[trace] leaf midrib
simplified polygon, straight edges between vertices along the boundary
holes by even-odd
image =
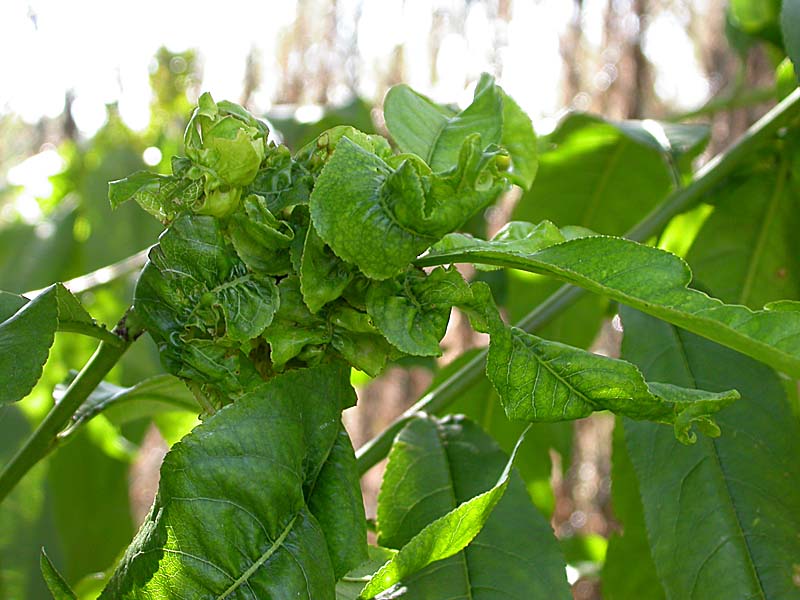
[[[738,536],[744,544],[747,563],[750,568],[752,577],[760,593],[763,600],[767,600],[766,593],[753,558],[749,542],[742,526],[742,520],[737,510],[720,455],[716,438],[709,438],[711,453],[721,476],[725,496],[728,500]],[[697,379],[692,369],[683,335],[677,327],[670,325],[670,329],[674,337],[677,349],[680,353],[682,361],[685,367],[690,386],[699,389]],[[690,596],[694,598],[694,589],[697,584],[697,572]]]
[[[217,598],[217,600],[223,600],[229,595],[243,584],[248,581],[251,576],[274,554],[283,543],[290,532],[297,518],[296,514],[290,521],[275,541],[246,571],[223,592]]]
[[[777,209],[783,194],[783,190],[788,174],[788,161],[784,157],[781,161],[778,175],[776,179],[775,186],[765,215],[761,223],[755,248],[751,257],[739,297],[739,303],[747,305],[751,293],[758,267],[765,249],[769,231],[774,220]]]

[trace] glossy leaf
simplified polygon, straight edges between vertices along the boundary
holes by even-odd
[[[43,549],[42,549],[40,562],[42,574],[52,595],[54,600],[77,600],[77,597],[55,567]]]
[[[717,417],[724,435],[717,439],[702,439],[695,446],[685,447],[647,423],[625,422],[626,442],[639,483],[654,562],[668,598],[712,600],[735,597],[770,598],[800,598],[800,590],[796,583],[796,557],[800,555],[800,493],[795,483],[800,477],[800,423],[792,414],[780,378],[767,367],[730,350],[632,310],[624,309],[622,315],[625,332],[623,355],[640,364],[648,376],[679,384],[720,390],[734,384],[743,398]]]
[[[707,200],[714,204],[714,210],[705,222],[687,256],[696,280],[710,293],[726,302],[759,308],[772,301],[785,298],[800,298],[800,245],[796,234],[800,229],[800,204],[797,199],[795,179],[785,159],[778,167],[771,165],[768,171],[747,174],[740,178],[734,178]]]
[[[548,523],[534,509],[518,475],[510,471],[511,464],[490,438],[471,422],[457,416],[438,421],[431,417],[422,417],[411,422],[398,436],[391,452],[379,499],[378,516],[378,539],[380,544],[402,548],[376,575],[361,595],[366,598],[398,582],[390,593],[395,597],[434,599],[465,596],[477,599],[503,597],[548,598],[569,598],[563,562]],[[422,570],[417,570],[434,559],[448,557]],[[506,467],[499,481],[494,478]]]
[[[213,415],[172,448],[162,465],[159,492],[153,508],[101,598],[125,599],[179,595],[197,598],[220,598],[232,595],[256,599],[289,593],[298,598],[319,599],[334,598],[334,570],[327,543],[339,543],[341,539],[326,540],[322,527],[307,505],[306,493],[316,483],[340,432],[340,407],[349,403],[353,392],[348,382],[347,370],[333,364],[315,369],[295,371],[282,375]]]
[[[339,257],[355,264],[370,278],[382,280],[398,274],[419,254],[446,233],[459,227],[480,210],[496,199],[506,186],[501,170],[503,154],[498,150],[483,151],[478,134],[472,134],[461,146],[454,169],[441,174],[433,173],[414,156],[400,157],[396,168],[347,138],[342,138],[318,179],[310,199],[311,216],[317,232]]]
[[[620,238],[595,236],[569,240],[530,254],[516,253],[493,249],[492,243],[478,240],[460,249],[433,253],[415,262],[420,266],[465,262],[490,264],[545,274],[608,297],[696,333],[717,341],[793,375],[800,376],[800,311],[753,311],[743,306],[729,305],[690,288],[691,272],[685,262],[670,253]]]
[[[646,383],[638,369],[631,363],[598,355],[557,342],[542,339],[513,327],[508,334],[493,334],[487,361],[487,374],[501,397],[507,416],[512,419],[531,421],[557,421],[583,418],[598,410],[607,410],[636,419],[649,420],[673,425],[676,437],[683,443],[692,443],[697,439],[691,429],[694,424],[707,435],[720,435],[710,416],[739,398],[735,390],[717,393],[682,388],[660,383]]]

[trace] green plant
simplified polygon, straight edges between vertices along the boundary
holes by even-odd
[[[797,597],[800,548],[796,459],[800,452],[796,380],[800,375],[800,267],[796,245],[798,92],[793,92],[723,155],[692,176],[691,161],[704,147],[708,131],[701,126],[635,122],[613,123],[582,115],[569,116],[550,138],[556,149],[541,153],[529,118],[489,76],[481,78],[471,105],[461,112],[434,103],[401,84],[388,92],[384,109],[390,141],[344,125],[329,129],[295,153],[267,141],[267,126],[235,104],[202,95],[184,136],[185,157],[174,157],[170,176],[140,171],[109,185],[112,206],[132,199],[166,226],[138,279],[131,308],[112,331],[97,324],[65,286],[56,283],[32,298],[0,293],[0,403],[16,403],[37,384],[57,331],[100,339],[96,352],[0,474],[0,500],[40,460],[70,439],[98,414],[121,420],[194,406],[203,421],[167,453],[155,504],[127,551],[103,581],[101,598],[326,598],[569,597],[564,558],[550,526],[530,498],[558,431],[553,424],[611,410],[625,427],[615,442],[614,498],[626,531],[610,542],[603,577],[608,597]],[[410,357],[437,357],[453,306],[467,315],[474,330],[490,334],[490,348],[460,362],[413,408],[355,455],[340,414],[357,401],[350,380],[352,368],[373,376]],[[166,374],[124,389],[102,381],[143,331],[156,342]],[[512,221],[489,240],[459,232],[514,184],[526,190]],[[578,289],[618,302],[625,331],[622,361],[585,351],[608,307]],[[358,476],[389,454],[378,504],[377,545],[369,546]],[[509,269],[507,311],[526,315],[512,328],[502,319],[490,284],[497,268]],[[77,597],[44,553],[41,570],[55,599]],[[689,287],[693,275],[683,258],[647,243],[667,228],[660,243],[685,246],[697,280],[720,300]],[[687,244],[670,224],[675,217],[688,220],[701,233]],[[472,262],[481,275],[467,282],[453,265]],[[633,555],[646,579],[621,574]],[[687,212],[703,199],[714,211]],[[489,415],[499,401],[507,418]],[[553,289],[553,280],[576,286]]]

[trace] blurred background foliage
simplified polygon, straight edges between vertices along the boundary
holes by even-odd
[[[691,173],[691,167],[724,148],[796,84],[791,66],[785,58],[778,23],[781,0],[488,0],[369,1],[365,0],[298,0],[253,7],[238,1],[211,16],[182,2],[125,4],[123,13],[96,2],[97,19],[76,18],[60,3],[10,1],[0,7],[0,30],[5,58],[0,93],[0,289],[22,293],[67,280],[96,319],[112,326],[127,308],[143,251],[156,240],[161,226],[134,204],[110,210],[106,183],[145,167],[167,173],[171,156],[180,153],[183,129],[201,89],[239,102],[270,121],[275,138],[296,149],[332,125],[350,124],[368,132],[384,132],[379,104],[388,86],[403,81],[441,101],[464,101],[481,70],[491,72],[534,118],[542,152],[537,183],[524,197],[515,192],[469,226],[476,233],[492,233],[509,219],[557,222],[621,236]],[[82,598],[93,598],[104,575],[128,543],[153,499],[160,461],[169,446],[196,422],[191,413],[169,413],[120,425],[100,415],[25,478],[0,511],[0,598],[48,598],[36,565],[42,543]],[[569,575],[576,598],[601,598],[600,574],[608,538],[620,529],[610,504],[611,417],[602,415],[578,422],[537,426],[518,463],[536,505],[551,516],[573,572]],[[346,416],[355,445],[363,443],[471,355],[453,358],[484,342],[456,314],[447,336],[444,361],[394,368],[376,382],[354,372],[361,404]],[[733,227],[724,212],[743,185],[760,198],[766,188],[745,172],[698,208],[679,217],[655,243],[696,260],[698,279],[724,299],[758,306],[776,298],[800,298],[799,289],[762,285],[749,297],[728,297],[712,256],[692,240],[702,227],[719,236]],[[89,358],[93,341],[59,333],[41,382],[23,403],[0,409],[0,460],[7,460],[53,403],[53,390]],[[603,299],[587,296],[549,325],[543,335],[612,355],[618,352],[619,332],[611,320],[615,310]],[[512,322],[521,318],[558,287],[539,276],[496,272],[477,275],[490,283]],[[453,407],[479,421],[508,451],[521,427],[504,419],[488,383],[476,386]],[[622,120],[646,118],[702,123],[667,162]],[[162,371],[153,344],[144,336],[112,373],[111,382],[126,387]],[[371,516],[381,471],[380,465],[364,479],[365,503]],[[775,154],[767,148],[752,168],[756,175],[775,169]],[[629,489],[614,490],[621,510],[637,519]],[[610,574],[606,597],[631,598],[615,586]],[[800,256],[796,238],[786,248],[787,256]],[[790,226],[798,213],[786,210]]]

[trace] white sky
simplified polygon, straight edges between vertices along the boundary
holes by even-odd
[[[40,0],[2,0],[0,10],[0,113],[15,112],[28,122],[61,113],[65,91],[72,89],[76,96],[74,111],[79,127],[88,134],[102,125],[105,103],[118,100],[124,120],[137,129],[147,122],[149,95],[148,68],[159,45],[166,44],[171,50],[199,49],[203,65],[203,88],[219,98],[238,98],[241,93],[246,53],[257,47],[263,60],[263,84],[254,99],[265,110],[276,88],[274,61],[279,33],[293,23],[296,7],[293,0],[227,0],[222,4],[180,0],[140,0],[136,2]],[[428,37],[433,9],[462,5],[456,0],[363,0],[340,1],[340,10],[354,13],[361,3],[358,44],[364,67],[359,87],[364,96],[374,95],[380,74],[397,44],[404,44],[409,84],[444,101],[467,99],[462,83],[489,68],[494,41],[484,3],[471,3],[466,20],[466,37],[450,34],[444,38],[437,60],[441,78],[433,88],[430,84]],[[506,34],[507,45],[500,50],[502,65],[501,83],[536,118],[554,114],[560,107],[561,60],[558,52],[559,38],[571,16],[572,3],[565,0],[515,0],[512,20]],[[644,40],[647,56],[657,65],[657,91],[681,109],[699,105],[709,92],[680,19],[667,15],[653,21]],[[604,0],[586,0],[584,29],[588,44],[600,46]]]

